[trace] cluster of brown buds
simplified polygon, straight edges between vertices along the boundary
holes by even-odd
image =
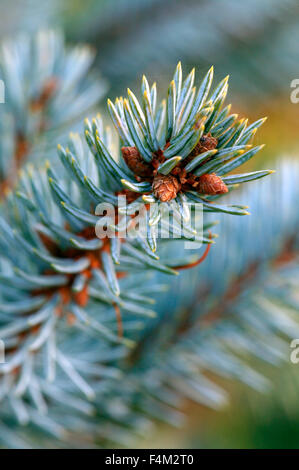
[[[138,181],[147,181],[151,183],[154,196],[162,202],[166,202],[175,198],[180,191],[194,190],[201,194],[211,195],[215,195],[227,193],[228,189],[222,179],[214,173],[197,176],[185,170],[186,165],[196,156],[200,154],[216,148],[218,143],[217,139],[213,137],[209,133],[201,137],[198,143],[189,155],[181,162],[167,175],[159,174],[157,170],[159,165],[165,161],[165,158],[162,151],[157,152],[150,163],[145,162],[136,147],[122,147],[121,151],[126,164],[133,173]]]

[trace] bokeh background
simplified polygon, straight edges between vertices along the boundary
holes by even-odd
[[[183,0],[50,0],[43,2],[36,0],[15,0],[11,2],[1,0],[0,37],[13,37],[21,31],[33,32],[41,28],[55,28],[62,29],[70,43],[85,42],[92,44],[97,52],[96,66],[109,85],[107,96],[114,99],[117,95],[125,93],[127,87],[137,91],[143,72],[152,80],[157,80],[161,94],[165,90],[177,61],[181,60],[185,73],[195,65],[198,72],[204,74],[210,65],[215,65],[216,80],[230,74],[230,86],[229,99],[233,106],[233,112],[249,117],[251,121],[267,115],[268,119],[256,139],[256,143],[266,143],[266,147],[257,158],[248,164],[244,171],[276,166],[279,160],[286,157],[299,155],[299,104],[293,104],[290,99],[291,81],[299,76],[299,3],[295,0]],[[261,448],[294,447],[299,448],[299,409],[298,405],[299,365],[285,365],[283,370],[268,367],[262,371],[273,381],[273,388],[268,394],[262,395],[235,383],[223,383],[232,396],[230,404],[222,411],[214,411],[186,402],[184,407],[187,417],[184,427],[178,430],[162,427],[159,432],[140,444],[148,447]]]

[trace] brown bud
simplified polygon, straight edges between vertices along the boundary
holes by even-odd
[[[210,174],[205,174],[199,177],[199,183],[197,187],[197,190],[199,193],[211,195],[224,194],[228,192],[228,189],[226,185],[221,178],[214,173]]]
[[[122,147],[121,149],[122,155],[127,165],[132,172],[137,176],[143,177],[147,177],[147,178],[152,176],[152,169],[150,165],[145,162],[136,147]]]
[[[73,295],[75,303],[80,306],[84,308],[87,304],[89,299],[88,287],[86,284],[83,289],[79,292],[75,292]]]
[[[215,149],[217,147],[218,141],[216,138],[212,137],[211,132],[207,134],[202,136],[197,144],[192,151],[190,155],[191,156],[196,156],[207,151]]]
[[[181,187],[181,186],[177,179],[172,175],[165,175],[157,174],[154,178],[153,184],[152,185],[152,189],[155,197],[162,202],[166,202],[171,200],[175,198],[177,194]]]
[[[116,192],[116,196],[121,195],[125,196],[128,204],[129,204],[133,202],[139,197],[140,197],[140,194],[132,191],[128,189],[123,189],[120,191]]]

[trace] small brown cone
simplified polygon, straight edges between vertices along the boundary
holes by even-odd
[[[211,133],[209,133],[202,136],[197,144],[190,154],[190,156],[196,156],[207,151],[215,149],[217,147],[218,141],[216,138],[212,137]]]
[[[145,162],[136,147],[122,147],[121,149],[122,155],[126,163],[129,168],[134,174],[134,175],[142,177],[147,178],[152,176],[153,171],[150,165]]]
[[[199,193],[211,195],[224,194],[228,192],[228,189],[226,185],[221,178],[214,173],[210,174],[205,174],[199,177],[199,183],[197,187],[197,190]]]
[[[162,202],[167,202],[175,198],[177,194],[181,187],[181,186],[177,179],[172,175],[165,175],[157,174],[154,178],[152,186],[154,196]]]

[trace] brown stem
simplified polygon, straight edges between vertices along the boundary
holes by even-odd
[[[123,329],[122,318],[120,309],[118,305],[114,303],[113,306],[114,307],[117,321],[118,330],[118,334],[119,338],[122,338],[123,336]]]
[[[185,265],[181,265],[173,267],[171,267],[175,270],[183,270],[192,268],[197,266],[203,262],[206,258],[210,250],[211,244],[209,243],[206,248],[203,254],[199,259],[194,262]],[[209,230],[209,238],[211,241],[212,236],[211,232]]]

